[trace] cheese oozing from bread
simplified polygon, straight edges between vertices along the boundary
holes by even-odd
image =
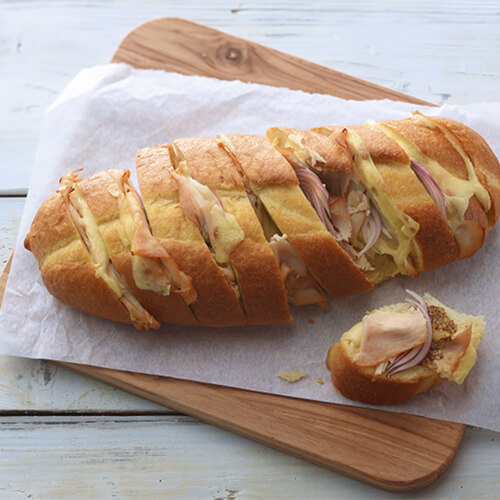
[[[150,290],[165,296],[170,295],[172,286],[175,293],[179,293],[184,299],[188,305],[196,301],[197,295],[192,285],[192,279],[180,270],[176,263],[157,239],[153,237],[140,196],[130,182],[130,171],[108,171],[108,175],[113,179],[114,185],[107,189],[109,193],[118,200],[120,215],[121,226],[124,232],[123,239],[131,249],[132,267],[134,280],[137,287],[143,290]]]
[[[198,226],[203,235],[213,250],[215,259],[220,264],[229,264],[232,250],[245,238],[244,232],[233,215],[225,211],[221,201],[209,187],[200,183],[192,177],[192,172],[187,161],[182,158],[182,154],[174,145],[176,156],[181,158],[178,162],[177,175],[179,190],[180,203],[187,217]]]
[[[304,262],[290,244],[286,235],[282,235],[270,215],[260,197],[254,192],[251,182],[238,159],[235,146],[229,137],[225,135],[219,135],[216,142],[223,148],[232,160],[241,176],[246,192],[261,226],[265,237],[269,243],[279,268],[281,278],[285,287],[288,300],[297,305],[304,305],[319,304],[324,311],[326,307],[326,297],[315,280],[308,271]]]
[[[464,178],[458,177],[444,167],[437,161],[423,154],[417,145],[392,125],[382,122],[369,121],[367,123],[381,131],[404,149],[411,158],[424,166],[432,176],[445,196],[446,202],[447,220],[451,230],[455,233],[464,220],[464,215],[467,210],[471,197],[476,196],[486,210],[490,210],[491,202],[488,192],[479,181],[470,159],[456,139],[442,126],[421,114],[415,114],[412,119],[417,123],[429,128],[439,128],[463,159],[466,166],[468,177]]]
[[[102,279],[120,302],[125,307],[129,314],[132,322],[137,329],[144,327],[149,330],[159,328],[159,324],[151,314],[141,305],[128,286],[123,278],[117,271],[111,261],[103,238],[99,230],[96,220],[78,187],[76,171],[61,178],[61,186],[58,191],[61,195],[67,208],[69,214],[81,239],[95,270],[97,277]]]
[[[386,226],[392,238],[388,238],[382,233],[373,247],[378,253],[391,255],[400,273],[413,276],[417,274],[411,259],[411,253],[418,253],[414,238],[419,229],[419,224],[406,214],[400,211],[392,202],[385,192],[384,181],[373,161],[367,148],[358,133],[351,129],[347,129],[346,140],[358,172],[364,185],[368,187],[373,200],[379,212],[389,222]]]

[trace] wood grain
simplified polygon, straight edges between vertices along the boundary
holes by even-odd
[[[451,463],[461,439],[465,426],[426,418],[275,396],[173,379],[72,364],[60,363],[65,367],[196,417],[208,422],[330,469],[379,487],[391,490],[406,490],[422,487],[434,481]],[[423,102],[341,74],[271,49],[180,19],[161,19],[144,24],[127,36],[113,58],[114,62],[127,62],[138,67],[150,67],[223,78],[265,83],[358,99],[386,97],[414,102]],[[2,295],[9,267],[9,263],[0,279]]]
[[[160,377],[74,364],[57,363],[67,368],[198,418],[206,422],[337,472],[387,490],[402,491],[419,488],[430,484],[442,474],[451,462],[462,437],[465,426],[421,417],[284,397],[164,377]]]
[[[328,94],[343,98],[360,100],[385,98],[419,104],[430,104],[424,101],[390,89],[382,87],[279,51],[184,19],[166,18],[149,21],[135,29],[124,38],[113,57],[112,62],[123,62],[137,68],[150,69],[166,69],[188,75],[201,75],[226,80],[237,80],[317,93]]]

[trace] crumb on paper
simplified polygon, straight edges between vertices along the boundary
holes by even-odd
[[[307,321],[311,324],[314,324],[315,322],[315,320],[314,319],[310,319]]]
[[[317,380],[318,383],[322,385],[324,384],[324,382],[322,378],[320,377],[318,377]]]
[[[298,381],[305,377],[308,373],[298,370],[294,370],[292,371],[282,372],[278,374],[278,377],[284,380],[288,383],[293,383]]]

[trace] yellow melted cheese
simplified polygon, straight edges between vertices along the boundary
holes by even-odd
[[[70,195],[70,201],[77,213],[77,217],[81,217],[78,222],[72,214],[72,218],[77,228],[81,228],[88,236],[91,246],[88,250],[90,259],[96,271],[96,276],[104,280],[108,286],[119,299],[123,294],[123,284],[120,283],[117,278],[108,272],[108,265],[110,260],[106,245],[98,227],[97,222],[95,218],[78,187],[74,184],[73,191]]]
[[[180,171],[185,175],[181,175],[179,179],[179,190],[181,194],[181,202],[183,210],[191,220],[206,224],[207,231],[214,254],[215,260],[220,264],[229,263],[232,250],[245,238],[245,233],[233,215],[225,211],[215,194],[210,188],[200,183],[190,176],[191,170],[185,161],[181,161],[182,166]],[[189,198],[189,203],[182,202]]]
[[[132,322],[137,329],[141,329],[144,325],[147,329],[155,329],[160,326],[154,317],[144,308],[133,294],[124,279],[112,265],[105,242],[99,229],[95,218],[76,183],[76,174],[71,173],[61,179],[61,187],[58,191],[63,197],[70,216],[87,251],[90,261],[95,269],[95,276],[103,280],[111,291],[126,309]]]
[[[424,155],[418,147],[395,128],[387,124],[371,121],[365,123],[381,131],[388,137],[394,141],[410,156],[410,158],[424,166],[432,176],[445,196],[447,212],[447,218],[450,229],[454,232],[464,219],[464,215],[468,207],[470,198],[476,196],[485,208],[490,206],[490,199],[487,192],[477,179],[474,169],[468,157],[455,139],[452,144],[461,155],[466,163],[469,179],[460,179],[444,168],[436,161]],[[450,139],[451,134],[446,133],[447,138]],[[425,117],[419,119],[423,121]],[[426,126],[429,126],[426,121]]]
[[[273,140],[273,145],[288,159],[290,163],[305,167],[315,167],[316,163],[326,163],[326,160],[318,153],[310,147],[306,145],[304,137],[298,133],[296,134],[285,135],[279,128]]]
[[[389,223],[392,237],[398,242],[396,246],[382,234],[373,247],[378,253],[390,255],[394,260],[399,271],[404,274],[408,274],[407,267],[407,259],[412,251],[418,254],[418,249],[415,244],[414,236],[418,231],[420,226],[416,221],[396,208],[384,190],[384,180],[374,163],[362,139],[356,132],[349,129],[347,136],[347,143],[360,176],[378,210]]]

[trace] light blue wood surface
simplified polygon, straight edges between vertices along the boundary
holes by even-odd
[[[213,1],[209,3],[124,0],[120,1],[0,2],[0,193],[25,193],[44,110],[81,67],[107,62],[124,34],[139,23],[158,16],[185,17],[439,104],[446,102],[462,103],[497,99],[500,86],[500,6],[497,1],[466,2],[316,1],[306,3]],[[180,415],[162,407],[76,375],[43,361],[0,357],[0,498],[348,498],[387,498],[386,493]],[[500,434],[469,427],[454,463],[444,476],[431,486],[416,493],[391,495],[396,498],[500,498],[500,456],[498,449]],[[0,262],[5,263],[14,245],[24,202],[23,198],[0,198]]]

